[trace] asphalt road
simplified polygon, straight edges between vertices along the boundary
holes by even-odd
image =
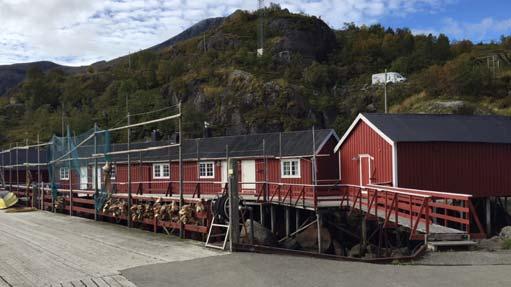
[[[249,287],[278,286],[294,287],[301,286],[351,286],[355,287],[372,286],[403,286],[407,287],[422,286],[429,286],[433,287],[444,286],[453,287],[457,286],[470,287],[511,286],[511,266],[507,265],[489,266],[422,266],[400,265],[376,265],[363,263],[343,262],[320,259],[274,255],[243,253],[237,253],[224,256],[202,258],[181,262],[158,264],[133,268],[121,271],[122,275],[138,286],[181,286],[236,287],[240,286]]]
[[[205,286],[209,287],[254,286],[399,286],[411,287],[416,286],[467,286],[511,286],[511,265],[444,266],[380,265],[334,261],[310,258],[244,253],[228,254],[204,248],[201,243],[135,229],[128,229],[122,226],[46,212],[14,213],[0,213],[0,287],[25,286],[104,286],[109,287],[132,286]],[[460,261],[459,257],[482,256],[477,253],[456,253],[448,263]],[[436,255],[428,259],[429,264],[445,261],[437,259]],[[507,262],[508,257],[498,257],[497,263]],[[486,259],[482,263],[491,262]]]

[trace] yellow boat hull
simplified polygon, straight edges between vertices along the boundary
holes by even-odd
[[[0,210],[8,208],[13,206],[18,202],[18,198],[17,197],[14,193],[10,192],[0,192]]]

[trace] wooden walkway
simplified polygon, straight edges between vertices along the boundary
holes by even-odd
[[[123,226],[106,223],[98,222],[83,218],[41,211],[22,213],[7,213],[0,211],[0,286],[118,286],[133,286],[119,274],[121,270],[151,264],[187,260],[223,254],[213,250],[206,249],[198,242],[190,240],[182,240],[162,234],[156,234],[136,229],[129,229]]]

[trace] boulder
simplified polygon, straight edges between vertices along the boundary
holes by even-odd
[[[349,256],[352,257],[360,258],[361,257],[365,254],[365,249],[359,244],[355,244],[349,251]]]
[[[296,242],[298,243],[302,250],[314,252],[317,252],[318,248],[318,239],[317,224],[313,224],[301,232],[295,235]],[[320,233],[321,231],[322,247],[322,252],[326,251],[330,246],[332,242],[332,238],[330,233],[327,228],[321,226]]]
[[[254,244],[265,245],[273,246],[277,244],[277,240],[274,234],[270,230],[266,228],[258,222],[254,221],[253,229],[254,233]],[[246,229],[242,227],[241,234],[241,239],[243,243],[250,243],[251,221],[247,220],[245,223]]]
[[[507,240],[511,239],[511,226],[507,226],[503,228],[502,228],[499,234],[499,238],[503,240]]]

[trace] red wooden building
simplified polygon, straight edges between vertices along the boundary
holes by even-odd
[[[363,185],[370,183],[389,184],[399,187],[467,194],[477,198],[511,197],[511,118],[495,116],[430,115],[422,114],[360,114],[349,128],[335,148],[339,158],[339,175],[341,183]]]
[[[27,174],[30,175],[28,179],[32,182],[48,182],[48,170],[46,166],[47,160],[47,150],[42,148],[38,149],[34,147],[26,148],[16,147],[8,150],[0,151],[0,172],[2,173],[3,179],[7,185],[12,184],[14,185],[19,184],[26,184]]]
[[[227,159],[238,159],[240,163],[238,172],[243,194],[256,194],[261,188],[263,182],[311,185],[315,175],[318,182],[336,182],[338,173],[337,158],[333,150],[339,139],[334,130],[312,130],[289,132],[203,138],[183,140],[182,146],[184,194],[220,194],[227,182]],[[177,193],[179,189],[179,159],[178,148],[174,147],[131,154],[131,170],[132,192],[140,191],[146,194],[154,194]],[[94,161],[83,164],[79,173],[73,168],[70,174],[67,167],[60,167],[56,173],[61,187],[67,188],[70,176],[73,189],[94,189]],[[111,159],[114,167],[112,179],[117,191],[122,193],[127,192],[128,172],[127,155],[113,155]],[[140,149],[170,145],[169,141],[133,143],[131,149]],[[112,145],[112,152],[126,150],[126,145]],[[317,173],[313,173],[313,157],[316,157]],[[98,175],[101,175],[104,161],[99,161]]]

